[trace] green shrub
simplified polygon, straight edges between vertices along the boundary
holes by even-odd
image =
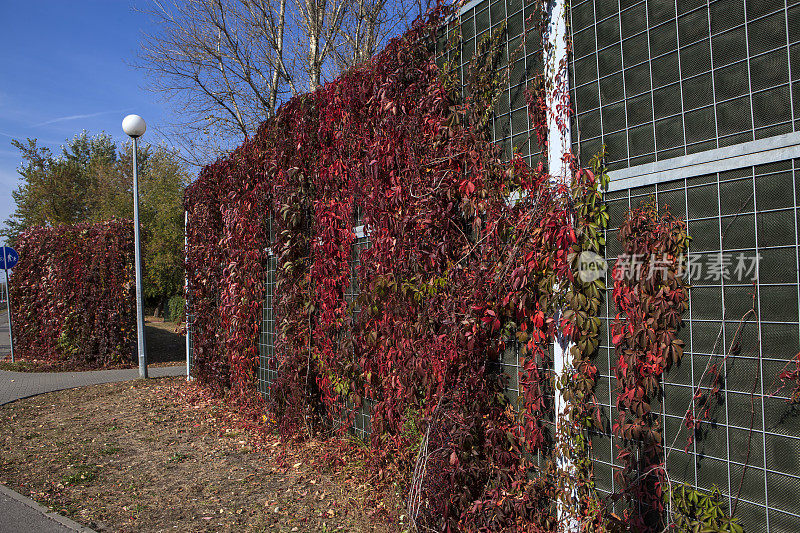
[[[185,299],[180,296],[174,296],[169,299],[167,313],[165,313],[165,319],[174,322],[181,322],[185,321]]]

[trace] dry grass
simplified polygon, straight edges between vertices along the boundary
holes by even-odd
[[[268,433],[254,439],[234,423],[237,416],[220,402],[202,401],[202,392],[179,377],[55,392],[0,407],[0,482],[98,531],[402,531],[400,499],[394,490],[376,491],[357,453],[331,461],[330,442],[287,443]]]

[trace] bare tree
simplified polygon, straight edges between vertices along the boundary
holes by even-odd
[[[384,46],[390,38],[407,30],[417,17],[424,15],[436,4],[436,0],[349,0],[349,9],[341,25],[337,45],[334,49],[336,67],[339,71],[343,71],[372,57]]]
[[[314,90],[327,78],[370,58],[393,35],[403,31],[403,24],[428,7],[432,0],[151,0],[147,11],[157,24],[157,30],[144,36],[137,65],[150,73],[150,88],[175,103],[176,115],[182,118],[160,132],[193,164],[200,165],[220,155],[253,135],[261,122],[272,116],[287,97],[305,89]]]
[[[321,84],[323,67],[329,55],[335,46],[350,0],[295,0],[299,25],[303,31],[299,36],[297,50],[299,58],[305,58],[303,69],[307,76],[309,89],[313,91]],[[305,38],[306,46],[301,43]]]
[[[266,36],[270,51],[274,51],[273,78],[270,88],[270,117],[275,111],[278,103],[277,98],[281,82],[285,81],[290,87],[293,95],[298,94],[294,81],[286,66],[284,56],[284,38],[286,25],[287,5],[287,0],[277,0],[278,5],[277,14],[275,12],[273,2],[269,0],[239,0],[249,11],[253,25],[252,32],[252,38],[257,39],[261,35]]]
[[[386,36],[396,31],[399,17],[393,17],[386,8],[387,0],[350,0],[351,16],[346,17],[342,24],[340,35],[340,44],[335,49],[335,61],[338,68],[344,70],[368,59],[377,52],[379,44],[385,40]]]
[[[150,12],[159,28],[159,32],[144,35],[138,66],[149,71],[152,83],[149,87],[176,103],[184,120],[172,125],[172,132],[163,132],[199,163],[224,151],[233,143],[237,144],[254,133],[260,122],[274,114],[280,101],[280,95],[287,90],[298,92],[284,61],[287,0],[168,0],[153,0]]]

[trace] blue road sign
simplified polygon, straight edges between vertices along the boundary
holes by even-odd
[[[0,257],[0,268],[12,268],[18,263],[19,257],[17,252],[13,248],[9,247],[2,247],[2,257]]]

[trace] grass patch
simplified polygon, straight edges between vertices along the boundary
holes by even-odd
[[[120,452],[122,450],[116,445],[111,443],[107,443],[101,448],[100,453],[106,455],[114,455]]]
[[[364,458],[370,452],[337,440],[335,446],[343,448],[343,462],[333,461],[330,441],[286,442],[266,434],[249,435],[235,406],[225,406],[225,400],[210,399],[203,391],[179,377],[124,385],[110,384],[60,391],[15,402],[0,409],[0,476],[12,489],[30,493],[33,498],[97,531],[185,531],[288,532],[293,531],[372,533],[402,532],[398,517],[404,511],[385,487],[375,488],[375,478],[367,474]],[[380,512],[367,514],[384,500]]]
[[[171,456],[167,459],[167,463],[179,463],[191,457],[190,455],[176,452]]]
[[[100,469],[94,465],[87,465],[82,465],[73,466],[72,471],[62,476],[62,480],[65,485],[89,484],[97,478]]]
[[[19,372],[35,372],[40,370],[45,365],[41,363],[35,363],[24,361],[11,362],[9,361],[0,361],[0,370],[4,371]]]

